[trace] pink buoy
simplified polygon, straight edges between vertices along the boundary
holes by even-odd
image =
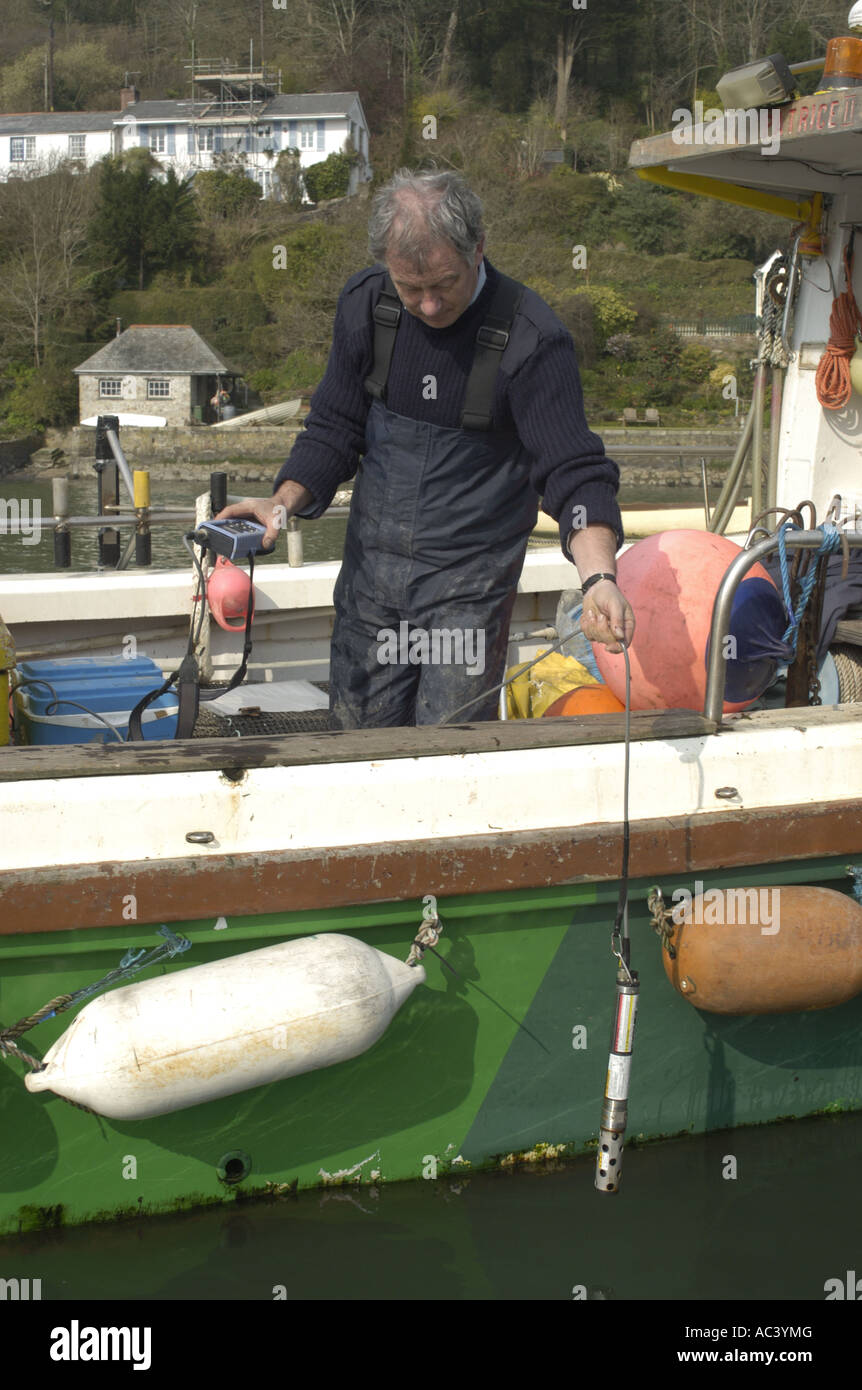
[[[618,584],[634,610],[637,628],[629,651],[631,668],[631,707],[635,709],[703,709],[706,684],[706,656],[714,603],[722,578],[742,548],[722,535],[693,530],[667,531],[638,541],[618,559],[617,570]],[[593,652],[603,679],[620,701],[625,699],[625,666],[623,654],[610,654],[604,645],[593,643]],[[751,580],[766,581],[779,599],[773,583],[764,567],[756,563],[738,587],[741,592]],[[744,709],[756,695],[737,703],[724,702],[725,713]]]
[[[212,616],[218,625],[228,631],[243,631],[246,625],[249,601],[254,614],[254,601],[252,585],[248,574],[223,556],[218,556],[207,583],[207,598]],[[227,619],[240,619],[240,622],[231,622]]]

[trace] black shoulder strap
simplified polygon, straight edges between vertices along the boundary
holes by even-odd
[[[468,378],[460,423],[463,429],[489,430],[492,422],[496,378],[502,355],[508,343],[511,328],[525,287],[509,277],[501,275],[499,284],[491,302],[488,313],[478,331],[472,368]]]
[[[374,359],[371,373],[364,382],[365,389],[378,400],[385,400],[386,387],[397,333],[402,310],[402,306],[387,272],[383,289],[373,310],[374,326]]]

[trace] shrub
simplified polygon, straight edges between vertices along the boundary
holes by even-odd
[[[633,337],[627,333],[617,333],[608,338],[605,344],[605,352],[616,358],[618,362],[626,362],[634,360],[637,355],[637,345]]]
[[[206,217],[226,219],[232,219],[259,203],[262,193],[260,185],[240,172],[217,168],[198,172],[194,180],[193,187],[201,213]]]
[[[713,364],[712,354],[709,349],[704,346],[695,344],[688,344],[683,347],[679,360],[680,370],[683,375],[691,381],[699,383],[705,381],[709,375]]]
[[[316,203],[346,195],[348,190],[351,169],[356,160],[356,156],[341,152],[333,152],[323,161],[311,166],[304,171],[304,180],[309,197]]]
[[[617,334],[626,332],[635,326],[637,313],[612,286],[588,286],[577,293],[588,298],[593,308],[600,343],[603,347],[609,338]]]

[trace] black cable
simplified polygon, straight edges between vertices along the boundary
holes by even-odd
[[[543,649],[540,655],[523,665],[509,677],[458,707],[439,722],[439,726],[448,724],[455,716],[508,685],[547,656],[556,651],[561,649],[564,644],[572,640],[578,633],[574,632],[561,639],[551,646]]]
[[[619,937],[621,945],[621,955],[627,971],[630,963],[630,941],[627,910],[630,839],[629,802],[630,725],[631,707],[630,691],[631,677],[629,655],[627,645],[623,644],[626,673],[625,704],[624,800],[623,809],[623,849],[619,897],[612,935],[612,939]]]
[[[27,678],[23,680],[16,680],[13,692],[26,686],[37,685],[42,686],[49,691],[52,699],[45,707],[45,712],[47,716],[57,712],[59,705],[66,705],[81,710],[99,722],[114,735],[119,742],[123,743],[124,741],[118,730],[98,713],[80,702],[59,697],[55,689],[49,682],[39,678]]]

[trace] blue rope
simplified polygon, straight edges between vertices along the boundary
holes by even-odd
[[[788,531],[801,529],[786,521],[778,531],[778,550],[784,601],[789,619],[789,624],[782,638],[782,642],[790,642],[794,657],[797,649],[800,622],[808,603],[817,578],[817,563],[810,564],[802,585],[795,612],[792,607],[789,573],[786,549],[786,535]],[[829,523],[817,529],[823,533],[823,541],[815,553],[815,557],[837,551],[841,544],[841,533],[835,524]]]
[[[109,972],[98,981],[74,992],[63,1007],[45,1015],[43,1022],[51,1018],[120,979],[127,979],[140,971],[184,952],[191,946],[190,940],[182,936],[175,935],[168,926],[161,926],[157,933],[165,939],[165,944],[158,946],[147,951],[143,948],[129,948],[122,958],[119,967]]]

